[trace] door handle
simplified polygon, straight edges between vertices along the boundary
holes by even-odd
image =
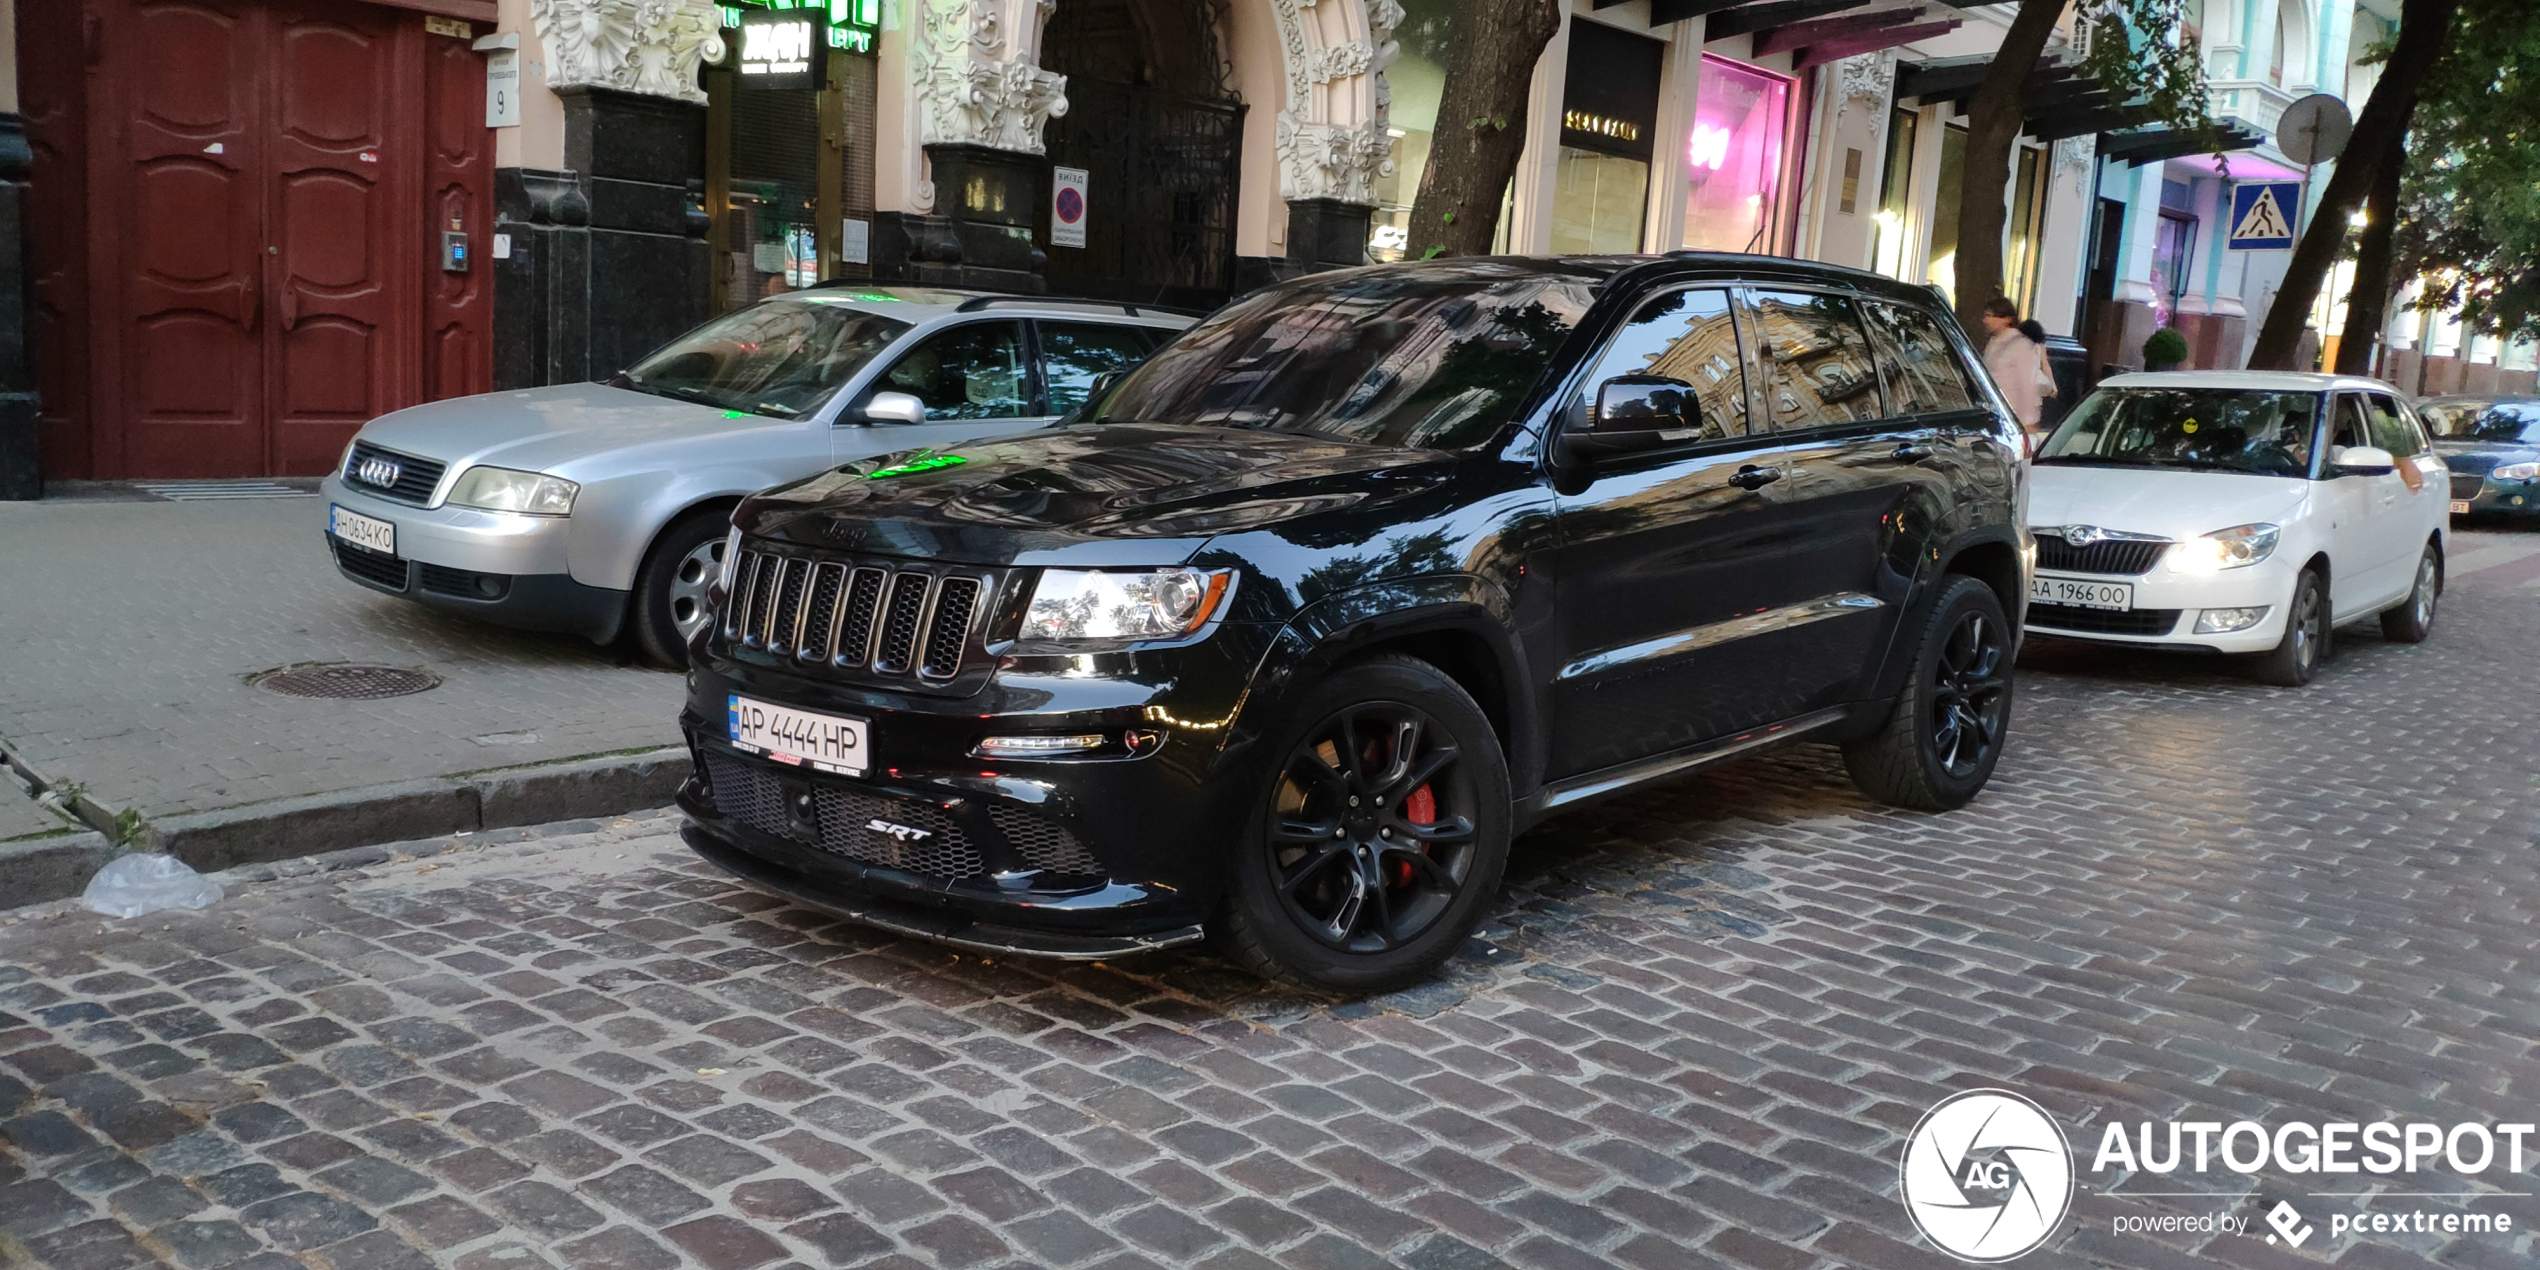
[[[1889,455],[1890,460],[1900,463],[1918,463],[1930,459],[1935,451],[1927,444],[1910,442],[1898,445]]]
[[[1781,479],[1784,474],[1780,468],[1772,466],[1746,465],[1727,478],[1727,483],[1742,489],[1752,491]]]

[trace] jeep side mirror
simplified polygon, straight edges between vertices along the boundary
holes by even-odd
[[[1633,374],[1608,379],[1598,388],[1595,409],[1583,427],[1566,434],[1573,452],[1590,457],[1635,453],[1681,443],[1692,437],[1699,425],[1699,405],[1691,385],[1669,377]]]
[[[2370,446],[2340,447],[2331,457],[2331,466],[2337,476],[2375,476],[2389,474],[2395,470],[2396,460],[2386,449]]]
[[[868,423],[919,424],[926,422],[926,409],[922,400],[911,394],[892,391],[874,393],[861,410],[863,421]]]

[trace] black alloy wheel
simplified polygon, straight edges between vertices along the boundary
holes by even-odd
[[[2014,691],[2015,636],[1997,595],[1981,580],[1961,575],[1944,577],[1915,643],[1910,675],[1877,732],[1843,744],[1846,767],[1860,790],[1879,801],[1916,810],[1947,811],[1964,805],[1985,787],[2006,746]]]
[[[1337,950],[1378,953],[1405,945],[1429,928],[1451,904],[1472,872],[1475,838],[1471,786],[1460,766],[1461,754],[1428,714],[1406,703],[1383,701],[1348,706],[1320,722],[1293,748],[1274,788],[1266,841],[1281,903],[1302,928]]]
[[[1425,661],[1383,654],[1342,668],[1306,692],[1265,754],[1282,756],[1262,777],[1228,897],[1213,930],[1229,957],[1268,977],[1312,987],[1379,992],[1419,981],[1457,950],[1496,896],[1507,856],[1512,811],[1504,758],[1485,714],[1453,679]]]
[[[1969,610],[1960,616],[1941,644],[1928,721],[1933,751],[1943,768],[1953,779],[1964,780],[1990,765],[2003,738],[2008,711],[2010,649],[2005,625],[1982,611]]]

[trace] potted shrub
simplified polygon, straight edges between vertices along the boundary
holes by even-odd
[[[2185,339],[2175,328],[2165,328],[2154,331],[2146,340],[2142,350],[2146,367],[2150,371],[2165,371],[2175,369],[2187,360],[2190,351]]]

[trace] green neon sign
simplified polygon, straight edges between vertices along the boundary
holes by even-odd
[[[902,463],[882,468],[868,474],[866,479],[883,479],[960,466],[967,462],[966,458],[958,455],[929,453]]]

